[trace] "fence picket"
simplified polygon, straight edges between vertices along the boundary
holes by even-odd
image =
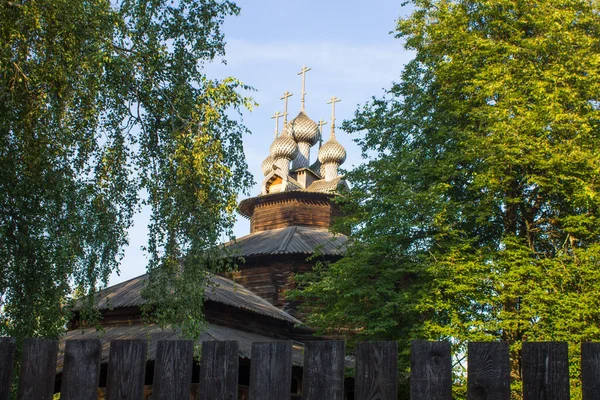
[[[13,368],[16,345],[16,340],[13,338],[2,337],[0,340],[0,400],[9,400],[11,397],[11,392]]]
[[[468,400],[510,400],[510,364],[508,343],[504,342],[474,342],[468,344]]]
[[[157,400],[189,400],[190,396],[192,376],[193,350],[194,344],[192,340],[174,340],[164,341],[160,340],[157,345],[154,373],[152,399]]]
[[[343,400],[344,396],[344,375],[345,341],[310,341],[305,343],[305,347],[303,377],[303,400]]]
[[[61,400],[96,400],[98,397],[98,390],[100,375],[100,367],[102,347],[101,340],[72,340],[66,342],[65,346],[64,365],[61,386]]]
[[[570,399],[569,382],[568,345],[563,342],[524,342],[522,349],[523,379],[523,396],[524,400],[534,399],[555,400],[566,400]]]
[[[291,388],[291,360],[292,350],[290,342],[275,342],[273,343],[253,343],[251,354],[250,379],[249,400],[289,400]]]
[[[411,400],[452,400],[452,373],[450,344],[446,342],[412,341],[411,346],[411,375],[410,386]]]
[[[107,377],[106,400],[142,400],[144,397],[144,384],[147,349],[147,342],[144,340],[112,340],[110,346]]]
[[[224,400],[237,400],[238,396],[238,382],[239,346],[237,341],[207,341],[202,343],[202,353],[200,371],[199,399]]]
[[[200,370],[200,383],[192,385],[193,355],[194,341],[157,341],[153,390],[146,394],[144,390],[148,343],[144,340],[115,340],[110,343],[105,399],[110,400],[140,400],[149,395],[155,399],[187,400],[192,395],[204,400],[234,400],[238,398],[239,348],[238,341],[212,341],[203,343]],[[521,354],[524,400],[568,400],[570,395],[568,343],[560,342],[524,342]],[[342,400],[344,396],[345,341],[315,340],[305,343],[302,400]],[[468,343],[468,371],[467,400],[510,400],[510,361],[508,344],[502,342]],[[360,342],[356,350],[355,399],[360,400],[395,400],[397,395],[397,342]],[[452,396],[452,373],[450,344],[446,342],[412,341],[411,346],[410,400],[450,400]],[[249,400],[289,400],[292,386],[292,342],[252,343]],[[92,400],[98,397],[102,348],[102,340],[68,340],[65,344],[64,364],[61,387],[61,398],[65,400]],[[52,400],[56,384],[57,341],[44,339],[25,339],[16,400]],[[581,343],[581,374],[582,400],[600,400],[600,343]],[[11,400],[16,344],[15,338],[0,338],[0,400]]]
[[[26,339],[24,342],[17,400],[50,400],[53,398],[58,350],[58,342],[55,340],[39,339]]]
[[[581,343],[581,367],[582,389],[582,400],[600,400],[600,343]]]
[[[397,379],[398,375],[397,362],[398,357],[397,342],[393,341],[386,342],[364,342],[358,343],[356,351],[356,365],[355,392],[357,400],[397,400]]]

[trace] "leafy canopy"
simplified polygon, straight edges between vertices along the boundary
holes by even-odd
[[[401,345],[403,366],[408,369],[408,346],[410,339],[448,339],[454,344],[458,355],[465,353],[467,340],[506,340],[511,346],[516,397],[519,390],[518,350],[524,340],[563,340],[571,342],[573,394],[577,398],[578,348],[580,341],[600,340],[600,113],[600,2],[589,0],[543,0],[532,2],[517,0],[415,0],[412,14],[398,22],[397,35],[416,56],[403,70],[400,82],[393,85],[383,98],[373,98],[343,127],[351,132],[365,132],[359,141],[367,161],[347,175],[354,187],[345,205],[348,215],[339,221],[339,229],[352,231],[347,257],[306,277],[302,294],[309,300],[310,324],[346,335],[350,340],[397,339]]]
[[[236,194],[251,184],[243,153],[241,137],[246,130],[230,113],[253,104],[238,92],[247,88],[235,79],[211,80],[203,73],[203,65],[224,54],[224,40],[220,29],[224,18],[240,11],[232,1],[200,0],[117,0],[14,0],[0,3],[0,226],[0,334],[20,337],[35,336],[58,336],[70,314],[64,306],[71,295],[86,296],[98,290],[118,267],[134,212],[144,205],[152,211],[148,246],[150,281],[146,295],[158,322],[182,324],[188,333],[198,332],[202,318],[202,292],[205,269],[211,267],[209,250],[232,226]],[[177,315],[165,311],[161,295],[166,289],[171,295],[169,301],[180,300]],[[182,302],[185,297],[194,293],[194,301]]]

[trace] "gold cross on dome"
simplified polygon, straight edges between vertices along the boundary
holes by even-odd
[[[332,120],[331,130],[333,133],[335,126],[335,103],[342,101],[334,95],[335,96],[332,96],[329,102],[326,103],[328,104],[332,104],[332,111],[331,122]]]
[[[305,88],[305,78],[306,72],[310,71],[312,69],[305,66],[303,66],[301,70],[298,74],[298,75],[302,75],[302,83],[301,102],[301,111],[305,111],[305,93],[306,95]]]
[[[322,119],[321,118],[318,122],[319,130],[319,148],[321,147],[323,139],[322,138],[322,127],[328,123]]]
[[[287,119],[288,111],[287,113],[288,105],[288,98],[294,95],[288,91],[286,91],[280,99],[280,100],[284,100],[284,111],[283,115],[284,121],[284,127],[286,123],[287,125]]]
[[[276,124],[275,137],[278,137],[279,131],[279,120],[283,115],[280,111],[276,111],[274,115],[270,118],[276,120]]]

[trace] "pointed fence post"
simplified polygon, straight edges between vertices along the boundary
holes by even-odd
[[[200,370],[199,395],[199,399],[226,400],[237,400],[238,396],[239,352],[239,346],[237,341],[206,341],[202,343],[202,353]]]
[[[452,400],[452,377],[451,354],[450,344],[446,342],[414,341],[411,344],[411,371],[410,386],[411,400]]]
[[[275,342],[273,343],[253,343],[251,355],[249,400],[289,400],[291,392],[292,352],[291,342]]]
[[[145,371],[147,355],[147,342],[144,340],[112,340],[110,346],[107,376],[106,400],[142,400],[144,397],[144,389]]]
[[[510,400],[510,364],[508,343],[504,342],[474,342],[468,344],[468,400]]]
[[[356,353],[355,399],[359,400],[397,400],[397,390],[398,372],[397,363],[398,357],[397,342],[393,341],[386,342],[364,342],[358,343]]]
[[[570,396],[568,355],[568,345],[564,342],[524,342],[522,349],[523,381],[523,396],[524,400],[536,399],[555,400],[569,400]]]
[[[157,342],[157,347],[154,372],[152,399],[157,400],[189,400],[191,391],[193,355],[193,347],[194,345],[192,340],[172,340],[164,341],[162,340]]]
[[[24,342],[17,400],[51,400],[53,397],[55,381],[58,350],[58,342],[55,340],[39,339],[26,339]]]
[[[100,339],[95,340],[68,340],[65,345],[64,365],[61,386],[61,400],[96,400],[98,397],[98,390],[100,375],[100,368],[102,349],[102,344]]]
[[[303,400],[343,400],[344,396],[344,377],[345,345],[344,341],[309,341],[305,343],[305,348],[303,372]]]
[[[600,343],[581,343],[581,371],[583,400],[600,400]]]
[[[11,397],[12,380],[16,343],[16,338],[1,337],[0,340],[0,400],[9,400]]]

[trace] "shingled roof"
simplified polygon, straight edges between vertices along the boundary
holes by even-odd
[[[340,176],[330,181],[322,180],[318,180],[314,182],[309,186],[304,191],[313,192],[339,193],[349,190],[347,182],[345,181],[343,177]]]
[[[331,256],[342,256],[344,251],[347,240],[346,236],[341,234],[335,235],[325,228],[320,228],[296,226],[288,227],[257,232],[244,236],[234,241],[229,242],[224,245],[233,255],[243,257],[265,255],[302,254],[310,255],[316,253]]]
[[[306,189],[300,190],[292,190],[281,192],[273,193],[247,198],[241,201],[238,206],[238,210],[239,214],[246,218],[251,218],[255,207],[262,204],[271,203],[275,201],[284,201],[292,199],[297,200],[312,201],[310,202],[319,201],[329,203],[334,198],[339,195],[328,190],[320,191],[310,191]]]
[[[211,301],[247,310],[281,320],[294,324],[300,324],[300,321],[287,313],[279,309],[267,301],[248,290],[242,286],[226,278],[212,274],[209,279],[211,284],[205,291],[205,297],[207,301]],[[145,282],[149,277],[145,274],[105,289],[96,294],[98,303],[98,310],[104,310],[128,307],[133,307],[142,305],[145,301],[141,294]]]
[[[183,338],[180,330],[170,329],[163,329],[155,324],[134,324],[122,326],[108,326],[99,331],[94,328],[78,329],[67,332],[60,340],[59,354],[57,366],[58,372],[62,371],[65,341],[68,340],[102,339],[102,350],[101,363],[107,363],[109,354],[109,345],[111,340],[126,340],[137,339],[146,340],[148,344],[148,360],[155,360],[157,341],[162,340],[174,340]],[[209,323],[199,337],[198,342],[211,341],[223,341],[234,340],[239,342],[239,357],[250,359],[252,342],[273,342],[278,340],[272,337],[219,325]],[[294,365],[303,365],[303,345],[298,342],[293,342],[292,361]]]

